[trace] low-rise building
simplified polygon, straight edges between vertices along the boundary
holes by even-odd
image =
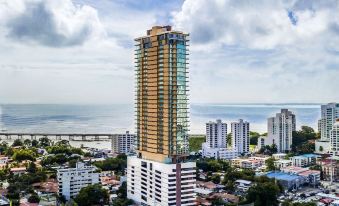
[[[219,159],[230,159],[235,158],[239,156],[239,154],[237,150],[233,148],[213,148],[209,147],[207,143],[203,143],[202,146],[202,155],[203,157]]]
[[[274,160],[274,164],[276,168],[280,170],[282,168],[283,168],[287,167],[292,166],[292,161],[290,160],[280,159],[275,161]]]
[[[277,154],[273,154],[272,157],[277,160],[284,159],[286,159],[284,158],[288,155],[285,153],[275,153]]]
[[[231,165],[235,167],[246,169],[252,169],[254,170],[259,168],[265,165],[265,161],[269,158],[265,157],[251,157],[249,158],[236,158],[231,160]]]
[[[252,182],[247,180],[239,179],[235,181],[235,187],[236,187],[238,191],[245,192],[252,186]]]
[[[316,164],[318,158],[322,157],[321,156],[313,154],[302,154],[304,155],[294,156],[289,159],[292,160],[292,165],[298,167],[304,167],[314,165]]]
[[[26,173],[26,167],[20,167],[16,168],[11,168],[10,171],[12,173],[15,175],[21,175]]]
[[[285,190],[294,189],[299,189],[305,182],[305,178],[301,176],[295,174],[291,174],[283,172],[270,172],[266,174],[267,177],[276,179],[284,188]]]
[[[58,169],[57,172],[58,185],[59,193],[60,196],[64,196],[68,201],[71,198],[73,198],[78,194],[81,189],[87,186],[94,184],[100,183],[99,174],[100,173],[96,172],[97,168],[94,166],[88,166],[81,162],[78,162],[75,168],[68,168]]]

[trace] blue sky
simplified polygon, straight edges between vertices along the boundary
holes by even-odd
[[[195,103],[317,103],[339,101],[339,8],[339,1],[331,0],[280,0],[276,1],[262,0],[255,1],[245,0],[175,0],[168,1],[152,0],[57,0],[5,0],[0,2],[0,103],[95,103],[100,104],[123,103],[132,103],[134,98],[133,38],[144,35],[146,30],[155,25],[171,24],[175,28],[190,33],[190,100]]]

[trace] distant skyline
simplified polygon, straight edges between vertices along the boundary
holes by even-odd
[[[300,0],[276,1],[261,0],[257,1],[241,0],[185,0],[162,1],[152,0],[57,0],[5,0],[0,2],[0,103],[16,103],[99,104],[126,103],[130,104],[134,102],[134,38],[145,34],[146,30],[155,25],[171,25],[175,28],[190,33],[190,102],[195,103],[323,103],[339,101],[339,12],[339,4],[337,0],[311,1]]]

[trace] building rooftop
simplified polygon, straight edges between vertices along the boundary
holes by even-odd
[[[302,154],[304,155],[300,155],[308,158],[315,158],[322,157],[320,155],[312,154]]]
[[[270,178],[274,178],[278,180],[282,180],[291,181],[299,179],[300,177],[298,175],[283,173],[285,172],[270,172],[265,175]]]
[[[318,175],[319,174],[320,176],[320,171],[316,170],[310,170],[306,171],[299,173],[299,175],[304,176],[308,176],[312,174]]]
[[[234,182],[238,183],[251,184],[252,182],[247,180],[239,179]]]

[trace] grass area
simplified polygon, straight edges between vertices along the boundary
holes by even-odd
[[[190,152],[197,152],[202,149],[202,143],[206,142],[205,141],[205,135],[195,134],[193,135],[189,135],[189,144]]]

